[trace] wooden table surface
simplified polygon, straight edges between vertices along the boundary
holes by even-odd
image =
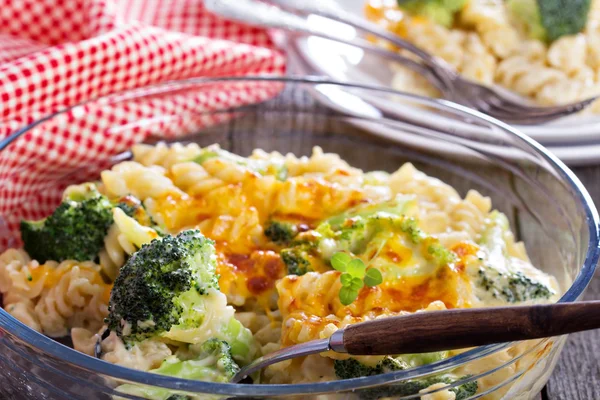
[[[600,330],[575,334],[569,337],[554,372],[545,388],[536,400],[600,400]],[[590,193],[596,205],[600,205],[600,164],[595,166],[572,168]],[[290,92],[290,99],[297,104],[302,102],[303,108],[318,107],[322,110],[322,106],[304,93],[301,97]],[[600,273],[596,273],[596,277],[592,282],[586,292],[585,299],[600,299]],[[307,121],[308,125],[313,121]]]
[[[544,399],[553,400],[591,400],[600,399],[600,330],[571,335],[564,349],[554,372],[545,390],[542,394]],[[600,205],[600,165],[595,166],[572,168],[590,193],[596,205]],[[592,300],[600,300],[600,274],[597,272],[586,293],[585,299]]]

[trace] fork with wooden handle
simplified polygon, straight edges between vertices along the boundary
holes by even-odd
[[[260,358],[240,370],[231,381],[235,383],[268,366],[289,359],[329,351],[354,355],[387,355],[431,352],[466,348],[492,344],[557,336],[582,331],[600,328],[600,301],[587,301],[570,303],[470,309],[456,309],[443,311],[419,312],[407,315],[379,319],[348,326],[335,332],[330,338],[312,341],[284,348]]]

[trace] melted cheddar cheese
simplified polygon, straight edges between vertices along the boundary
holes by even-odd
[[[88,276],[92,277],[88,282],[94,285],[98,285],[103,287],[103,292],[101,300],[108,305],[112,284],[105,283],[98,269],[90,266],[85,263],[79,263],[75,261],[66,261],[57,266],[55,262],[51,262],[35,266],[29,269],[27,280],[27,285],[32,288],[41,285],[45,289],[50,289],[56,286],[65,275],[72,273],[73,267],[76,266]]]

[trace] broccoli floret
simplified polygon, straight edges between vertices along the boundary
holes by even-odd
[[[264,231],[265,236],[270,240],[278,244],[286,244],[291,242],[298,233],[298,227],[294,223],[282,221],[272,220],[268,222],[266,227]]]
[[[492,293],[493,297],[502,299],[510,303],[522,302],[533,300],[548,299],[554,295],[554,291],[542,283],[533,280],[519,271],[500,272],[490,266],[480,267],[478,284],[487,291]]]
[[[478,387],[477,381],[473,380],[458,386],[449,390],[455,393],[455,400],[464,400],[468,399],[476,394]],[[466,376],[460,378],[461,380],[467,378]],[[451,383],[451,381],[449,380],[443,383]]]
[[[115,201],[115,207],[120,208],[128,216],[136,220],[140,224],[144,226],[150,227],[156,231],[161,236],[165,236],[166,234],[163,230],[153,219],[147,211],[141,201],[133,196],[129,195],[121,198]]]
[[[174,356],[168,358],[157,368],[148,372],[179,378],[204,381],[225,383],[230,381],[240,368],[233,359],[230,346],[227,342],[214,338],[212,338],[203,343],[197,356],[192,359],[183,361]],[[139,396],[149,399],[155,399],[160,400],[165,399],[180,400],[189,399],[189,396],[181,393],[171,394],[172,392],[166,389],[128,384],[119,386],[116,390],[123,393]]]
[[[326,224],[320,225],[316,230],[322,235],[319,244],[319,250],[324,258],[328,259],[337,252],[342,251],[360,255],[372,249],[376,252],[390,239],[390,234],[401,233],[405,235],[412,244],[420,246],[427,259],[431,260],[438,266],[446,265],[455,261],[455,255],[440,243],[438,239],[429,236],[419,229],[415,218],[398,215],[393,215],[383,212],[364,217],[356,217],[349,219],[336,231]]]
[[[202,150],[200,154],[193,161],[199,164],[202,164],[209,159],[218,158],[238,164],[262,175],[274,175],[278,180],[283,181],[287,179],[288,171],[283,161],[275,161],[249,158],[245,158],[222,149],[216,146],[211,146]]]
[[[81,261],[95,260],[103,247],[106,234],[113,221],[112,212],[113,205],[106,197],[101,195],[91,184],[84,193],[75,193],[71,196],[64,199],[51,216],[39,221],[22,221],[20,228],[25,251],[33,258],[42,263],[48,260],[63,261],[69,259]]]
[[[431,260],[432,260],[439,266],[447,265],[452,263],[457,260],[455,254],[442,245],[438,240],[429,237],[425,241],[424,245],[425,245],[427,249],[427,253]]]
[[[124,211],[124,213],[128,216],[137,220],[136,218],[136,214],[139,209],[140,209],[141,205],[142,204],[138,205],[134,203],[126,201],[127,200],[123,199],[117,202],[116,207],[117,207]]]
[[[110,313],[107,320],[109,328],[126,340],[140,340],[175,329],[201,325],[203,315],[196,312],[195,305],[202,302],[209,289],[218,289],[217,277],[215,273],[214,248],[213,242],[201,235],[199,231],[191,230],[180,233],[177,237],[169,236],[154,240],[145,245],[128,260],[121,270],[115,282],[109,303]]]
[[[351,220],[358,217],[365,218],[382,213],[389,214],[393,216],[407,215],[411,215],[414,213],[417,204],[413,196],[409,196],[397,195],[394,199],[380,203],[364,204],[349,210],[341,214],[332,217],[323,222],[334,230],[338,230],[346,225],[348,220]]]
[[[396,229],[385,225],[388,221],[407,221],[405,217],[413,214],[416,209],[416,202],[414,196],[404,196],[400,195],[392,200],[380,203],[362,205],[336,216],[329,218],[318,226],[316,230],[321,237],[318,248],[324,259],[328,260],[334,254],[341,251],[359,254],[364,251],[367,243],[379,232],[387,228]],[[399,229],[404,230],[405,226],[403,224]]]
[[[302,275],[309,271],[321,269],[314,266],[328,268],[332,255],[338,252],[350,253],[359,256],[365,255],[370,260],[376,258],[390,239],[400,237],[406,238],[406,245],[416,247],[428,260],[432,260],[431,267],[447,265],[455,260],[455,255],[447,249],[436,239],[427,235],[418,228],[416,220],[411,216],[415,210],[415,199],[411,196],[398,196],[393,200],[375,204],[367,204],[328,219],[321,223],[315,230],[299,234],[288,248],[281,250],[281,257],[288,267],[289,274]]]
[[[214,242],[206,238],[197,230],[187,230],[177,235],[155,239],[141,247],[126,263],[119,272],[112,291],[109,304],[109,315],[106,322],[110,330],[115,331],[127,345],[149,338],[164,338],[180,342],[195,344],[202,343],[208,339],[207,335],[226,341],[231,345],[233,356],[243,364],[250,362],[258,351],[251,332],[234,318],[235,309],[227,305],[226,296],[218,290],[218,278],[215,271],[216,258]]]
[[[453,26],[455,14],[463,8],[467,1],[465,0],[397,0],[400,7],[411,14],[421,16],[430,19],[436,23],[447,27]]]
[[[205,342],[202,346],[202,354],[216,358],[216,364],[217,368],[224,376],[227,382],[241,369],[232,358],[231,349],[230,345],[227,342],[213,338]]]
[[[311,260],[311,256],[316,250],[316,242],[307,240],[299,240],[301,241],[292,242],[291,247],[281,250],[280,255],[288,270],[288,274],[297,275],[303,275],[313,270]]]
[[[364,250],[367,244],[373,237],[376,232],[379,228],[373,217],[366,217],[356,216],[344,220],[342,224],[338,226],[333,226],[327,221],[319,225],[316,231],[320,234],[319,239],[318,248],[320,253],[325,260],[329,260],[336,252],[347,252],[355,254],[361,254]]]
[[[412,380],[380,388],[368,389],[359,392],[358,394],[360,399],[377,399],[387,397],[398,397],[414,395],[436,383],[442,383],[449,384],[468,378],[468,376],[458,378],[453,375],[446,375]],[[375,366],[368,366],[352,358],[334,361],[334,368],[336,375],[339,379],[348,379],[381,374],[410,368],[411,366],[400,357],[393,357],[387,356]],[[477,392],[478,386],[476,381],[471,381],[452,388],[448,389],[456,394],[456,399],[464,400],[472,396]]]
[[[591,4],[591,0],[537,0],[542,24],[546,30],[548,40],[551,42],[563,36],[579,33],[585,28]]]
[[[550,42],[554,41],[563,36],[575,34],[581,32],[585,27],[591,4],[591,0],[508,0],[507,5],[512,15],[524,24],[525,30],[531,38]]]
[[[381,369],[379,364],[373,366],[369,366],[360,362],[353,358],[342,360],[334,360],[334,369],[336,376],[340,379],[350,379],[358,377],[377,375],[382,373]]]
[[[490,215],[487,226],[481,237],[480,244],[487,254],[486,258],[477,271],[476,282],[481,289],[491,293],[494,298],[502,299],[511,303],[535,300],[548,299],[556,293],[544,283],[527,277],[515,263],[520,262],[509,255],[505,237],[509,232],[510,225],[506,216],[498,211],[494,211]]]
[[[344,360],[334,360],[334,369],[336,376],[340,379],[348,379],[366,376],[370,376],[409,368],[409,365],[403,361],[386,355],[379,363],[374,366],[367,365],[353,358],[349,358]]]

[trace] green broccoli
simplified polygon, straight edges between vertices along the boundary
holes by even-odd
[[[397,0],[399,6],[411,14],[425,17],[437,23],[446,27],[450,27],[453,26],[455,14],[465,6],[467,0]]]
[[[210,159],[217,158],[236,163],[262,175],[274,175],[278,180],[283,181],[287,179],[288,171],[283,161],[275,161],[247,158],[245,158],[222,149],[216,146],[211,146],[202,150],[200,154],[193,161],[201,165],[206,161]]]
[[[240,369],[240,368],[233,358],[230,345],[225,341],[214,338],[212,338],[201,344],[197,357],[192,359],[183,361],[173,356],[164,361],[158,369],[151,371],[159,374],[179,377],[181,378],[215,382],[229,382]]]
[[[443,383],[450,385],[455,382],[469,378],[469,376],[457,377],[451,374],[444,375],[412,380],[379,388],[367,389],[363,390],[357,393],[360,399],[376,399],[390,397],[394,398],[399,397],[415,395],[434,384]],[[393,357],[387,356],[375,366],[369,366],[362,363],[355,359],[337,360],[334,361],[334,368],[336,375],[339,379],[348,379],[381,374],[394,371],[407,369],[411,366],[403,360],[402,356],[398,357]],[[456,394],[456,400],[465,400],[476,394],[478,387],[476,380],[459,385],[448,389]]]
[[[175,356],[168,357],[157,369],[151,370],[148,372],[185,379],[224,383],[229,382],[240,369],[234,360],[231,353],[231,348],[227,342],[214,338],[212,338],[203,343],[197,356],[192,359],[182,361]],[[142,397],[153,400],[161,400],[166,399],[179,400],[190,399],[187,395],[179,393],[173,395],[171,390],[166,389],[128,384],[118,386],[116,390],[123,393]]]
[[[349,253],[360,257],[364,255],[369,263],[380,255],[381,250],[391,240],[402,237],[405,245],[413,247],[425,256],[425,261],[419,271],[423,272],[424,268],[433,269],[455,261],[455,256],[436,239],[427,235],[418,228],[417,222],[412,216],[416,209],[415,199],[411,196],[399,196],[390,201],[373,204],[366,204],[325,220],[314,230],[299,234],[289,246],[281,251],[282,259],[287,266],[290,274],[301,275],[314,269],[316,261],[327,267],[333,254],[340,252]],[[371,264],[383,272],[397,262],[392,260],[388,262],[381,258],[379,265]]]
[[[457,260],[455,254],[442,245],[439,241],[435,240],[431,240],[427,247],[427,252],[430,257],[434,260],[436,264],[440,266],[447,265]]]
[[[264,231],[265,236],[270,240],[278,244],[286,244],[291,242],[298,233],[298,228],[296,224],[290,222],[282,221],[272,220],[268,222]]]
[[[152,240],[133,255],[121,269],[114,284],[109,303],[109,315],[106,322],[110,330],[115,331],[128,346],[149,338],[164,338],[180,342],[195,344],[202,343],[208,339],[207,335],[226,341],[231,345],[233,357],[244,364],[250,362],[256,354],[257,348],[251,332],[242,326],[234,317],[235,310],[227,305],[226,296],[218,290],[218,280],[215,270],[216,257],[213,241],[204,237],[198,230],[190,230],[179,233],[176,237],[170,236]]]
[[[520,266],[515,264],[521,261],[509,256],[505,237],[509,232],[509,222],[505,215],[497,211],[490,213],[487,226],[483,233],[479,243],[485,251],[487,255],[477,270],[472,272],[475,276],[479,289],[491,294],[495,298],[502,299],[511,303],[534,300],[547,299],[555,295],[555,291],[543,282],[526,276],[522,271]]]
[[[288,270],[288,274],[301,276],[315,269],[312,266],[311,257],[316,251],[316,240],[299,240],[291,243],[291,247],[281,250],[280,255]],[[311,236],[312,239],[315,236]]]
[[[131,195],[127,195],[115,201],[115,207],[119,208],[124,211],[125,214],[137,221],[140,225],[150,227],[156,231],[158,235],[165,236],[166,234],[163,230],[154,220],[147,211],[140,200]]]
[[[63,261],[69,259],[81,261],[95,260],[103,247],[106,234],[113,221],[111,209],[115,206],[107,198],[99,193],[93,185],[89,185],[84,193],[76,191],[66,198],[51,215],[41,221],[21,221],[21,234],[25,251],[33,258],[42,263],[48,260]]]
[[[449,264],[455,261],[455,255],[441,244],[437,239],[427,235],[418,228],[417,222],[414,218],[401,215],[395,215],[382,212],[365,217],[356,217],[348,219],[338,230],[334,230],[326,223],[320,225],[317,230],[321,235],[318,246],[321,255],[327,260],[337,252],[349,252],[357,255],[368,254],[372,257],[377,257],[380,249],[391,239],[394,234],[399,234],[407,238],[407,245],[414,245],[421,248],[427,259],[432,260],[437,267]]]
[[[591,0],[508,0],[507,5],[512,15],[524,24],[525,29],[527,33],[531,38],[549,42],[554,41],[563,36],[575,34],[580,32],[585,28],[591,4]]]
[[[485,266],[480,268],[478,273],[479,277],[477,283],[487,291],[491,293],[493,297],[505,300],[507,302],[512,303],[543,299],[548,299],[554,295],[554,291],[542,283],[534,280],[526,276],[520,271],[501,272],[489,266]]]
[[[155,239],[135,253],[122,268],[115,282],[110,299],[110,314],[108,318],[108,327],[124,338],[132,338],[137,341],[154,335],[158,332],[165,332],[175,327],[191,324],[201,324],[202,315],[198,315],[193,307],[194,303],[201,303],[209,288],[218,288],[217,278],[215,274],[213,242],[203,236],[197,231],[184,231],[176,237],[170,236],[160,239]]]
[[[399,228],[413,236],[411,229],[417,229],[415,221],[411,222],[414,226],[409,227],[406,221],[411,220],[410,216],[416,212],[416,203],[414,196],[404,196],[400,195],[392,200],[380,203],[364,204],[339,215],[329,218],[319,225],[316,230],[320,236],[318,248],[324,259],[329,260],[333,254],[340,251],[361,254],[375,235],[383,230],[389,230]],[[404,225],[397,227],[388,226],[388,221],[394,221]]]
[[[402,360],[387,356],[374,366],[367,365],[353,358],[349,358],[344,360],[334,360],[334,369],[336,376],[340,379],[349,379],[364,376],[370,376],[409,368],[409,365]]]

